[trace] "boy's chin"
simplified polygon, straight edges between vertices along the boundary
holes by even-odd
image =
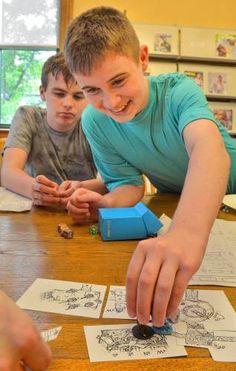
[[[131,114],[132,113],[121,115],[109,115],[113,118],[112,119],[121,124],[131,121],[135,118],[138,113],[138,112],[133,113]]]

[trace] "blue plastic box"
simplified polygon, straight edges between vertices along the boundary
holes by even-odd
[[[103,241],[116,240],[143,239],[150,237],[156,236],[158,231],[163,225],[153,212],[146,207],[143,203],[139,202],[134,207],[122,208],[99,208],[99,228]]]

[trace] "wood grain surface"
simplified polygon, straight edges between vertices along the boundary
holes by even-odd
[[[55,279],[106,285],[124,285],[127,267],[132,254],[138,241],[125,241],[103,242],[100,235],[90,235],[88,229],[92,223],[82,226],[74,225],[70,218],[65,211],[35,207],[30,212],[20,213],[0,212],[0,287],[12,298],[16,301],[37,278]],[[114,371],[123,370],[169,370],[215,371],[222,370],[236,370],[236,364],[213,361],[207,349],[187,347],[188,357],[165,359],[90,363],[83,329],[83,325],[95,325],[131,322],[129,321],[109,319],[95,319],[32,311],[28,311],[41,330],[51,328],[55,326],[63,326],[62,330],[57,339],[49,343],[53,353],[53,361],[49,369],[50,371],[105,370]],[[178,197],[174,195],[163,194],[159,196],[145,196],[144,201],[158,217],[163,213],[171,217],[177,205]],[[212,286],[194,287],[198,288],[224,290],[232,305],[236,308],[236,288]],[[57,227],[59,223],[65,223],[74,230],[74,239],[65,239],[58,234]],[[226,213],[220,212],[219,217],[229,220],[236,220],[236,212]]]

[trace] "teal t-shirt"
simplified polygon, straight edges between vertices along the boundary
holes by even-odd
[[[139,185],[143,183],[142,174],[145,174],[160,192],[169,192],[180,193],[183,187],[189,160],[182,134],[184,129],[190,122],[200,119],[208,119],[217,125],[222,136],[231,159],[231,171],[227,193],[236,193],[236,141],[232,139],[221,123],[215,119],[213,112],[209,109],[207,100],[201,90],[194,81],[183,74],[175,73],[149,77],[149,99],[145,109],[138,114],[132,121],[120,124],[107,115],[98,111],[90,105],[84,112],[82,116],[82,122],[83,128],[91,147],[97,168],[109,190],[125,184]]]

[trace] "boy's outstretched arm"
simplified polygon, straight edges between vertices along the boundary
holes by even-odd
[[[118,187],[104,195],[84,188],[78,188],[72,195],[69,200],[67,205],[68,213],[72,216],[73,220],[79,223],[88,220],[98,220],[98,208],[117,207],[128,207],[134,205],[142,199],[144,192],[144,186],[123,185],[123,186]]]
[[[43,340],[37,328],[30,317],[22,310],[8,297],[0,290],[0,370],[10,370],[19,371],[24,369],[20,366],[21,362],[32,370],[45,371],[48,367],[51,360],[51,352],[47,344]]]
[[[137,316],[139,322],[144,324],[148,322],[151,314],[153,325],[162,326],[166,317],[172,317],[176,312],[191,277],[198,269],[203,258],[210,231],[217,214],[226,189],[230,165],[230,161],[217,127],[214,123],[208,120],[198,120],[187,125],[183,133],[185,143],[189,156],[189,163],[183,191],[170,228],[166,234],[153,239],[148,239],[139,243],[132,257],[127,274],[127,303],[128,311],[131,316]]]
[[[58,204],[60,202],[58,190],[57,191],[58,185],[54,182],[53,182],[44,176],[40,175],[38,177],[34,178],[28,175],[24,170],[27,159],[27,154],[24,150],[17,148],[7,148],[4,152],[4,154],[1,172],[1,182],[4,187],[12,191],[20,194],[26,197],[31,198],[34,204],[43,206],[50,205]]]

